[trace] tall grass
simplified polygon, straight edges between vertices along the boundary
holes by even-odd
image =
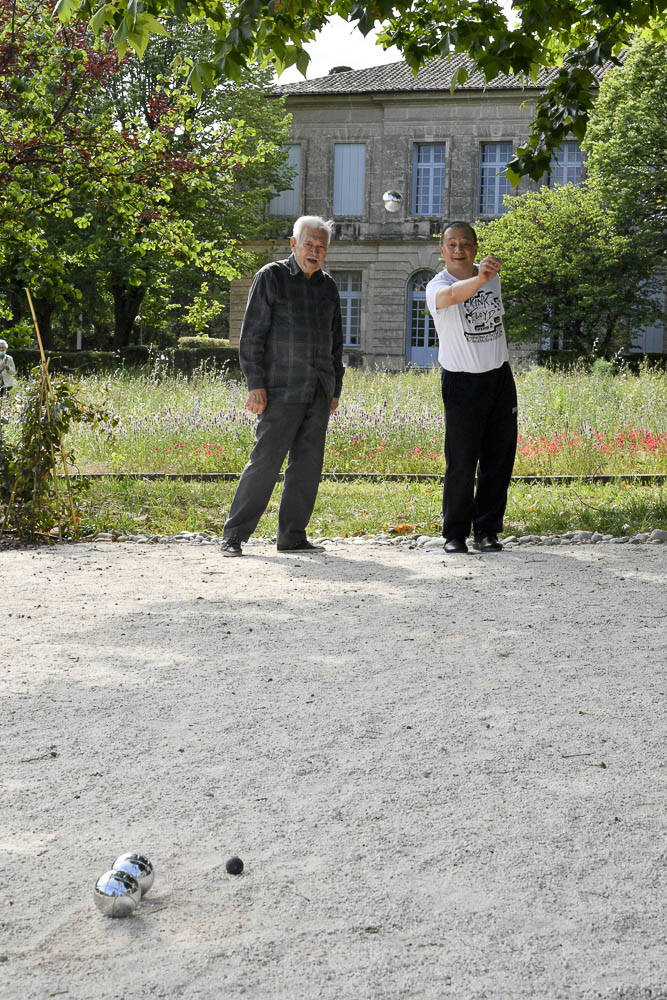
[[[145,376],[121,370],[111,376],[88,376],[81,381],[83,396],[98,403],[105,399],[110,410],[120,419],[112,442],[82,426],[74,430],[71,440],[81,471],[188,472],[238,472],[244,467],[254,436],[255,418],[244,410],[245,385],[204,368],[190,378],[158,369]],[[520,438],[515,469],[516,475],[667,472],[667,373],[645,365],[636,374],[626,369],[615,375],[606,372],[558,371],[535,367],[517,375]],[[444,425],[438,371],[392,373],[348,370],[340,406],[329,425],[324,471],[441,473],[444,469],[443,450]],[[16,414],[17,398],[10,407]]]

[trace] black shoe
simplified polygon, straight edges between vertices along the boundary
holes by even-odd
[[[243,555],[241,542],[235,538],[223,538],[220,547],[223,556],[230,557],[238,557]]]
[[[283,552],[299,552],[322,553],[325,551],[324,547],[315,545],[310,542],[306,539],[300,541],[292,544],[277,544],[277,550]]]
[[[474,548],[482,552],[496,552],[501,551],[503,547],[494,533],[488,533],[474,536]]]
[[[458,538],[450,538],[445,541],[444,547],[444,551],[450,554],[463,553],[467,553],[468,549],[465,540]]]

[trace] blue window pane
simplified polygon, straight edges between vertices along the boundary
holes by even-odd
[[[333,212],[335,216],[348,215],[355,215],[360,216],[364,214],[365,196],[365,167],[366,147],[365,144],[334,144],[334,193]]]
[[[577,185],[581,183],[582,171],[582,154],[577,142],[571,140],[563,143],[561,150],[556,151],[551,161],[550,176],[550,186],[563,185],[570,183]]]
[[[361,271],[336,270],[331,272],[339,290],[341,305],[341,311],[344,341],[344,346],[360,346],[361,310],[361,288],[362,276]]]
[[[421,143],[415,145],[413,161],[413,199],[412,210],[414,214],[427,214],[442,215],[444,202],[445,168],[446,149],[445,144],[429,144]]]
[[[481,215],[502,215],[506,210],[503,201],[503,195],[511,193],[511,186],[505,174],[505,167],[512,157],[512,144],[507,142],[482,143],[481,152],[480,191],[479,211]]]
[[[301,178],[301,146],[297,144],[287,145],[288,159],[288,166],[294,171],[291,188],[280,193],[269,202],[269,212],[273,215],[298,216],[300,212]]]
[[[438,345],[437,333],[426,303],[425,291],[426,286],[433,276],[431,271],[422,271],[414,275],[410,282],[408,289],[408,311],[410,346],[414,348],[434,347]]]

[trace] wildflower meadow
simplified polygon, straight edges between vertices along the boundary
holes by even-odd
[[[576,371],[559,372],[536,366],[516,376],[519,399],[519,440],[514,475],[570,475],[667,473],[667,373],[646,366],[635,373],[625,370],[616,375]],[[71,438],[81,471],[152,472],[238,472],[244,467],[253,438],[256,418],[244,409],[246,391],[243,383],[203,370],[190,379],[161,372],[141,376],[122,371],[113,376],[84,378],[83,395],[97,402],[104,400],[119,420],[112,441],[82,425]],[[325,472],[442,474],[444,426],[438,374],[435,370],[424,373],[347,372],[340,407],[331,419],[325,458]]]

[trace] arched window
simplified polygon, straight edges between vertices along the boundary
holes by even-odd
[[[438,339],[434,324],[426,303],[425,291],[427,283],[435,276],[431,270],[422,270],[413,274],[408,283],[407,307],[406,358],[408,363],[420,367],[429,368],[437,363]]]

